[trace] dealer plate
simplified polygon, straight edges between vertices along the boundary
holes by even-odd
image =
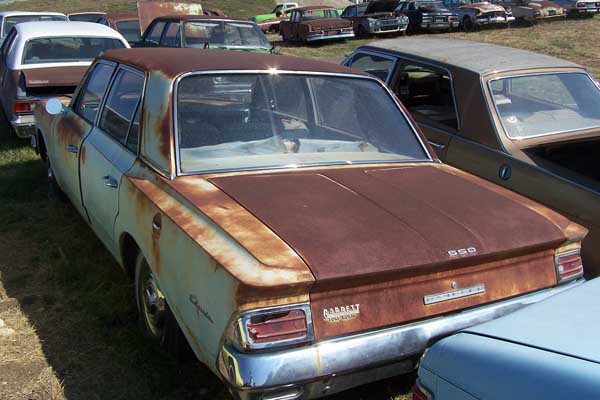
[[[424,296],[424,304],[427,305],[447,301],[455,299],[469,296],[477,294],[485,293],[485,284],[478,284],[476,285],[461,289],[449,291],[441,293]]]

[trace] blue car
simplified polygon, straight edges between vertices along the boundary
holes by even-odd
[[[453,400],[562,399],[600,399],[600,277],[563,293],[494,321],[473,327],[437,342],[422,358],[413,395],[413,400]]]

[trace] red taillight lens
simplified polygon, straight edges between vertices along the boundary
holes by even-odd
[[[253,316],[246,322],[246,327],[250,341],[257,344],[275,342],[287,340],[305,338],[308,334],[308,327],[306,315],[303,310],[290,310],[286,311]]]
[[[582,2],[578,2],[576,5],[576,7],[581,8],[585,7],[586,5],[586,4]]]
[[[15,114],[31,113],[32,112],[35,105],[35,103],[33,102],[16,102],[14,106],[14,110]]]
[[[431,394],[427,391],[417,382],[413,387],[413,389],[412,400],[432,400],[433,398]]]
[[[581,257],[580,249],[573,250],[556,254],[555,259],[555,263],[559,282],[563,282],[569,280],[579,277],[583,275],[583,263]]]

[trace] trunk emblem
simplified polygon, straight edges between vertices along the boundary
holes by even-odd
[[[323,317],[325,321],[330,322],[336,322],[352,320],[358,317],[360,313],[360,304],[352,304],[354,305],[349,305],[331,308],[327,309],[323,309]]]
[[[448,291],[446,292],[428,295],[424,296],[423,301],[425,305],[428,305],[460,298],[478,294],[485,293],[485,284],[479,284],[472,286],[461,289]]]

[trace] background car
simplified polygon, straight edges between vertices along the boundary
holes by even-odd
[[[185,16],[159,17],[150,24],[137,47],[185,47],[249,51],[258,52],[272,52],[272,45],[255,23],[249,21],[226,18],[190,15],[192,16]]]
[[[35,133],[33,113],[34,107],[40,100],[56,96],[70,96],[73,92],[94,58],[105,50],[130,47],[127,42],[118,32],[102,25],[82,22],[28,22],[15,25],[8,35],[0,50],[0,84],[1,92],[0,101],[4,114],[18,137],[25,138]]]
[[[397,9],[398,12],[404,14],[409,18],[408,33],[415,33],[419,31],[451,30],[459,27],[460,24],[458,15],[450,11],[441,1],[421,0],[401,2]]]
[[[68,107],[54,99],[35,109],[41,155],[48,163],[48,176],[57,193],[65,194],[116,259],[135,279],[134,292],[145,335],[173,351],[187,341],[200,361],[208,366],[240,398],[315,398],[414,369],[419,355],[432,340],[502,315],[580,285],[583,267],[577,253],[586,229],[529,200],[439,162],[393,94],[376,77],[334,64],[276,55],[213,50],[150,48],[108,51],[96,60]]]
[[[286,2],[284,3],[278,3],[272,11],[271,13],[257,15],[250,18],[251,21],[259,24],[267,20],[283,16],[283,14],[287,9],[299,7],[299,4],[295,2]]]
[[[0,45],[14,25],[24,22],[47,21],[66,21],[68,20],[65,14],[53,12],[38,12],[16,11],[9,11],[5,12],[0,12]]]
[[[443,0],[443,2],[449,10],[457,14],[459,18],[462,28],[466,31],[470,31],[485,26],[508,27],[516,18],[501,5],[479,0]]]
[[[360,47],[345,61],[345,65],[365,70],[372,69],[385,81],[412,114],[442,161],[506,187],[552,208],[587,227],[591,231],[584,243],[583,257],[590,277],[600,275],[600,171],[596,165],[600,142],[600,91],[596,80],[583,67],[568,61],[527,51],[478,42],[447,39],[411,39],[404,40],[391,39]]]
[[[353,38],[354,34],[352,22],[341,18],[339,12],[334,7],[320,6],[308,6],[297,8],[293,10],[289,20],[285,21],[281,21],[279,29],[283,41],[313,42],[331,40]]]
[[[537,0],[533,1],[525,0],[498,0],[493,3],[502,4],[505,8],[510,11],[517,21],[527,22],[531,24],[543,21],[562,19],[567,18],[567,10],[557,3],[547,0]]]
[[[440,400],[475,400],[536,399],[561,400],[576,397],[584,399],[600,399],[600,346],[597,333],[600,326],[600,279],[595,279],[574,289],[491,322],[472,327],[453,336],[441,340],[428,350],[421,361],[413,396],[415,400],[435,399]]]
[[[597,14],[600,10],[600,2],[593,0],[554,0],[554,2],[566,9],[568,17],[588,17],[590,18]]]
[[[398,4],[398,0],[378,0],[349,6],[341,13],[341,18],[352,20],[355,36],[361,36],[382,34],[405,33],[410,19],[403,14],[395,12]]]

